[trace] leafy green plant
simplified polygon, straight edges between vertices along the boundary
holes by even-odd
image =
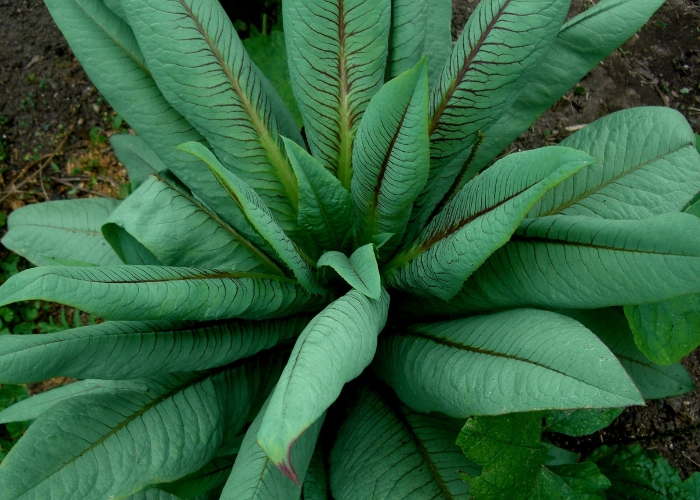
[[[657,0],[604,0],[565,23],[567,0],[482,0],[453,48],[450,38],[450,0],[283,0],[282,13],[291,88],[304,125],[301,132],[273,84],[250,58],[221,6],[214,0],[47,0],[47,6],[95,85],[138,135],[112,135],[114,152],[127,167],[135,190],[125,201],[97,199],[48,202],[13,212],[4,244],[40,266],[13,277],[0,289],[0,303],[37,299],[61,302],[104,318],[108,322],[47,335],[0,337],[0,382],[32,382],[61,374],[82,380],[24,401],[0,413],[3,420],[37,418],[0,467],[0,490],[5,498],[329,498],[500,498],[486,491],[504,468],[492,466],[493,418],[532,419],[542,411],[557,429],[582,433],[609,422],[623,407],[694,388],[681,365],[658,366],[643,356],[619,307],[666,302],[700,293],[700,220],[688,209],[700,189],[700,160],[692,130],[679,113],[667,108],[636,108],[601,118],[556,146],[497,157],[507,145],[609,53],[631,36],[662,3]],[[541,428],[527,435],[510,430],[501,441],[535,447],[519,459],[523,473],[547,466],[547,493],[584,494],[580,482],[592,478],[591,494],[600,496],[609,483],[592,465],[566,463],[572,456],[541,443]]]

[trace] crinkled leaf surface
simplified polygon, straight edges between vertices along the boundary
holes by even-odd
[[[546,424],[543,430],[549,432],[556,432],[571,436],[577,437],[591,434],[610,425],[622,412],[625,408],[610,408],[604,409],[561,410],[557,410],[545,412],[544,417],[546,420]]]
[[[518,309],[500,313],[431,324],[418,325],[397,330],[390,336],[382,337],[374,365],[375,370],[394,388],[403,401],[417,411],[426,412],[439,411],[452,417],[463,418],[473,415],[489,415],[546,409],[592,408],[615,407],[643,404],[643,399],[613,354],[586,327],[571,319],[551,312],[531,309]]]
[[[115,134],[110,137],[110,144],[118,160],[125,165],[133,189],[138,188],[152,174],[164,171],[168,168],[155,153],[140,137],[127,134]]]
[[[325,293],[316,282],[313,267],[309,260],[285,232],[273,214],[267,207],[264,202],[251,187],[242,180],[224,168],[213,154],[199,143],[188,143],[178,147],[196,156],[206,162],[218,180],[230,195],[231,201],[240,206],[243,213],[249,223],[269,245],[276,255],[293,273],[303,288],[312,293]]]
[[[282,6],[288,58],[293,90],[304,120],[306,134],[313,154],[327,169],[336,174],[345,188],[349,190],[352,174],[351,158],[354,135],[369,101],[383,84],[388,48],[388,37],[391,18],[391,0],[287,0]]]
[[[281,134],[302,143],[293,119],[272,86],[252,62],[223,8],[218,2],[195,0],[122,0],[128,18],[140,45],[144,48],[144,55],[149,68],[168,101],[191,122],[206,139],[226,167],[252,186],[267,203],[277,219],[286,229],[295,230],[296,224],[297,188],[293,173],[281,149]]]
[[[2,240],[2,244],[9,249],[21,255],[37,266],[63,265],[121,265],[121,260],[102,235],[100,228],[109,216],[120,204],[117,200],[102,198],[95,199],[63,200],[25,206],[12,212],[8,219],[9,230]]]
[[[15,335],[0,336],[0,382],[5,383],[29,383],[59,376],[83,379],[119,380],[140,378],[168,373],[201,370],[222,366],[252,355],[295,337],[302,331],[310,319],[309,315],[301,314],[282,319],[257,321],[231,320],[197,324],[162,321],[141,322],[137,321],[108,322],[50,334],[25,336]]]
[[[681,395],[694,390],[695,386],[689,373],[678,363],[667,366],[663,366],[650,361],[636,346],[628,324],[622,312],[616,309],[609,308],[594,310],[566,311],[562,312],[577,320],[596,334],[608,347],[614,353],[635,383],[645,399],[659,399]]]
[[[31,269],[10,278],[0,289],[2,305],[22,300],[45,300],[63,303],[103,318],[128,320],[137,317],[142,319],[195,320],[210,320],[236,317],[246,319],[264,319],[288,315],[321,303],[321,299],[307,293],[287,279],[251,273],[243,273],[187,268],[151,266],[123,266],[96,268],[64,267],[50,267]]]
[[[424,294],[429,293],[447,301],[458,292],[464,282],[489,256],[508,241],[530,209],[546,192],[596,160],[586,154],[569,148],[551,147],[509,155],[498,162],[489,170],[466,185],[454,199],[446,205],[412,245],[389,262],[384,271],[387,283],[412,293]]]
[[[284,276],[284,272],[268,255],[189,193],[171,177],[164,175],[152,175],[110,215],[108,222],[120,226],[135,238],[154,255],[164,265],[172,265],[241,271],[262,272]]]
[[[468,180],[481,170],[523,132],[546,110],[579,81],[602,60],[628,39],[645,24],[651,15],[663,4],[663,0],[601,0],[567,22],[562,27],[556,40],[541,61],[536,71],[530,73],[522,82],[523,89],[513,104],[485,133],[485,137],[468,169],[465,176]]]
[[[256,440],[270,399],[268,399],[249,428],[242,443],[233,468],[221,496],[221,500],[296,500],[300,497],[301,491],[300,484],[304,479],[325,415],[320,418],[307,429],[294,445],[290,453],[290,459],[296,464],[295,483],[281,471],[265,453]]]
[[[349,258],[340,252],[327,252],[318,261],[317,266],[321,267],[325,266],[330,267],[336,271],[344,280],[356,290],[372,299],[379,300],[382,294],[381,280],[375,254],[374,245],[370,243],[355,250]]]
[[[299,202],[298,206],[299,220],[299,225],[307,231],[322,250],[330,250],[340,248],[344,239],[350,228],[351,199],[347,190],[343,187],[338,179],[326,169],[312,156],[294,142],[283,138],[287,154],[297,179],[299,192]]]
[[[432,92],[430,112],[431,163],[428,181],[414,207],[412,218],[414,231],[421,230],[442,198],[459,179],[463,164],[462,153],[475,143],[479,132],[487,129],[509,108],[523,87],[519,80],[523,73],[530,73],[555,40],[570,4],[569,0],[484,0],[476,6],[452,52]],[[409,232],[407,242],[417,233]]]
[[[296,465],[290,461],[292,444],[317,420],[338,397],[344,385],[361,374],[373,359],[377,344],[377,337],[386,323],[389,306],[389,296],[384,290],[380,300],[373,300],[354,290],[329,305],[314,318],[299,336],[289,360],[271,397],[257,436],[258,442],[268,457],[291,477],[297,477]]]
[[[454,442],[461,424],[457,421],[438,414],[428,415],[417,413],[399,402],[394,394],[380,383],[374,383],[360,390],[349,416],[342,426],[330,455],[330,479],[332,496],[337,500],[372,500],[400,498],[410,500],[469,499],[468,486],[459,476],[459,471],[467,471],[476,474],[480,469],[464,457]]]
[[[355,220],[354,227],[356,243],[363,244],[373,241],[375,235],[392,232],[395,236],[381,252],[389,256],[403,235],[410,215],[412,205],[427,180],[429,167],[427,62],[423,59],[412,68],[386,84],[371,100],[358,129],[353,152],[353,176],[351,186]]]

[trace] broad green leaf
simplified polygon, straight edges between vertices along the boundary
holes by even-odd
[[[392,79],[414,67],[423,57],[427,53],[425,44],[427,32],[428,13],[431,9],[428,0],[393,0],[391,7],[391,28],[389,52],[389,58],[387,66],[387,78]]]
[[[337,500],[363,500],[396,499],[416,500],[433,499],[469,499],[468,485],[460,479],[459,471],[478,473],[478,467],[465,458],[454,442],[461,424],[454,420],[438,414],[426,415],[415,412],[399,402],[389,389],[376,382],[361,390],[347,420],[343,423],[330,455],[330,480],[332,496]]]
[[[285,276],[283,272],[275,262],[243,235],[225,222],[169,176],[156,174],[150,177],[115,210],[110,215],[108,222],[118,225],[130,234],[152,253],[164,265],[169,265],[242,271],[263,272]]]
[[[556,40],[535,71],[522,81],[523,90],[511,106],[485,133],[485,137],[467,170],[465,178],[470,179],[480,171],[534,122],[546,110],[554,104],[602,60],[637,32],[663,3],[663,0],[601,0],[567,22],[562,27]]]
[[[106,224],[102,225],[102,233],[114,251],[125,264],[130,265],[144,265],[161,266],[162,264],[154,254],[123,228],[115,224],[109,223],[107,218]]]
[[[305,130],[313,155],[329,170],[336,175],[346,189],[350,188],[352,173],[351,157],[355,132],[370,100],[383,84],[388,50],[388,37],[391,19],[391,0],[287,0],[282,3],[284,27],[287,43],[287,53],[293,91],[304,120]]]
[[[351,185],[355,221],[354,225],[355,239],[358,244],[365,244],[372,241],[374,236],[385,233],[393,233],[396,237],[381,253],[390,255],[403,236],[410,214],[412,205],[426,182],[429,168],[427,62],[423,59],[410,69],[386,84],[370,101],[357,132],[352,158],[354,173]]]
[[[607,220],[600,218],[563,215],[525,219],[510,241],[494,254],[471,276],[462,289],[445,309],[450,311],[483,310],[528,306],[555,308],[594,308],[661,301],[700,292],[700,223],[700,219],[689,214],[671,212],[642,220]]]
[[[319,418],[338,397],[345,384],[360,375],[373,359],[377,344],[377,337],[386,323],[389,306],[389,295],[383,290],[381,300],[373,300],[352,289],[344,296],[329,305],[314,318],[299,336],[289,360],[272,395],[257,435],[258,442],[268,457],[290,477],[297,478],[296,465],[290,461],[292,444]]]
[[[429,86],[432,89],[448,59],[452,50],[451,20],[452,20],[452,0],[432,0],[428,2],[427,23],[425,37],[425,47],[424,51],[428,56],[428,72]]]
[[[576,463],[581,456],[577,453],[563,449],[543,440],[541,443],[544,451],[544,455],[543,464],[547,466],[556,466]]]
[[[144,491],[143,491],[127,497],[123,500],[186,500],[161,490],[154,488]],[[207,495],[202,495],[188,500],[215,500],[215,499]]]
[[[290,452],[290,458],[296,465],[296,473],[292,477],[288,472],[283,473],[265,453],[256,440],[270,399],[268,399],[247,431],[234,465],[223,491],[220,500],[296,500],[300,498],[301,489],[300,484],[304,479],[323,421],[324,415],[311,425],[295,444]]]
[[[211,372],[185,373],[143,380],[148,386],[148,392],[118,391],[108,394],[72,398],[53,406],[36,420],[0,466],[0,489],[7,500],[16,498],[61,500],[75,498],[101,500],[112,497],[122,498],[140,491],[157,482],[172,482],[199,469],[212,459],[217,448],[228,432],[237,434],[261,404],[279,373],[281,353],[263,361],[255,358]],[[130,458],[116,461],[116,457]]]
[[[157,488],[173,495],[186,499],[192,499],[205,494],[224,484],[227,480],[235,460],[235,456],[226,456],[222,457],[215,457],[203,467],[201,469],[171,483],[161,483],[156,485]]]
[[[461,477],[471,486],[470,493],[475,500],[529,500],[543,469],[542,464],[545,457],[544,450],[540,444],[541,426],[541,414],[533,412],[509,414],[493,417],[472,417],[468,419],[458,436],[457,442],[467,458],[482,469],[475,474],[464,471]]]
[[[144,141],[140,137],[127,134],[115,134],[110,137],[110,143],[118,160],[125,165],[133,189],[137,188],[147,180],[148,176],[166,170],[167,166],[162,161]]]
[[[279,343],[296,337],[308,323],[310,316],[302,314],[283,319],[258,321],[232,320],[201,324],[183,323],[164,321],[147,322],[129,321],[103,323],[51,334],[35,335],[0,335],[0,381],[5,384],[14,381],[29,383],[59,376],[83,379],[119,380],[140,378],[168,373],[201,370],[222,366],[271,348]]]
[[[700,154],[694,149],[694,136],[691,127],[679,112],[669,108],[644,107],[624,110],[602,118],[562,141],[559,145],[581,150],[599,159],[599,163],[591,165],[549,192],[531,212],[529,218],[557,214],[628,220],[645,219],[665,213],[681,211],[700,189]]]
[[[184,151],[196,156],[205,162],[228,193],[232,201],[239,205],[248,222],[270,246],[277,256],[293,273],[303,288],[309,292],[322,294],[325,292],[316,282],[313,264],[303,252],[289,237],[278,223],[275,217],[255,191],[241,179],[224,168],[214,155],[199,143],[187,143],[178,147]]]
[[[328,266],[335,270],[346,282],[356,290],[370,298],[375,300],[379,300],[382,294],[381,280],[375,254],[374,245],[370,243],[361,247],[354,251],[350,258],[346,257],[343,253],[334,251],[325,253],[319,260],[317,264],[318,267]]]
[[[8,219],[9,230],[2,239],[2,244],[38,266],[63,265],[118,265],[123,263],[101,234],[100,228],[110,214],[120,204],[117,200],[100,198],[96,199],[64,200],[28,205],[12,212]]]
[[[644,450],[640,445],[636,444],[628,447],[613,447],[603,446],[594,452],[587,460],[596,464],[601,471],[610,481],[613,486],[606,492],[608,500],[665,500],[669,499],[680,500],[696,500],[698,491],[694,488],[698,478],[690,478],[684,483],[680,478],[678,470],[671,467],[665,458],[650,450]],[[700,476],[697,472],[692,476]]]
[[[411,246],[396,256],[383,270],[387,283],[412,293],[424,295],[430,293],[446,301],[458,293],[465,280],[484,263],[491,254],[507,243],[531,208],[546,192],[596,160],[584,153],[569,148],[549,147],[510,155],[501,160],[485,173],[469,182],[439,213]]]
[[[294,98],[287,60],[287,53],[285,39],[283,32],[274,30],[267,35],[251,36],[243,41],[246,50],[252,60],[267,78],[280,96],[286,106],[290,111],[296,125],[300,129],[303,125],[301,114]]]
[[[0,306],[22,300],[43,300],[60,302],[105,319],[144,320],[167,319],[172,321],[185,320],[207,320],[233,318],[252,319],[265,319],[285,316],[320,304],[322,299],[307,293],[288,279],[259,274],[172,267],[144,266],[123,266],[98,268],[50,267],[30,269],[12,277],[0,288]]]
[[[452,417],[463,418],[473,415],[493,415],[511,412],[556,409],[619,407],[644,403],[642,397],[613,354],[584,326],[570,318],[547,311],[528,309],[520,309],[446,322],[405,327],[381,338],[374,366],[375,370],[391,385],[404,402],[417,411],[426,412],[439,411]]]
[[[635,342],[644,355],[652,361],[662,365],[669,365],[677,362],[700,345],[700,295],[694,294],[676,298],[663,302],[630,306],[625,306],[625,313],[634,334]]]
[[[250,59],[223,8],[218,2],[195,0],[122,0],[130,24],[141,46],[148,66],[168,101],[193,124],[206,139],[227,169],[239,176],[261,195],[285,229],[294,230],[296,226],[297,188],[293,173],[281,148],[281,134],[303,143],[291,116],[274,89]],[[176,45],[178,50],[161,50]]]
[[[659,365],[649,360],[636,346],[627,321],[620,310],[610,308],[608,309],[572,311],[561,312],[580,322],[596,334],[618,358],[643,395],[645,399],[659,399],[681,395],[694,390],[695,386],[689,373],[679,364],[664,366]]]
[[[454,48],[432,92],[430,111],[430,174],[426,185],[414,207],[412,218],[413,231],[420,231],[429,220],[435,208],[450,191],[455,191],[461,180],[462,161],[454,161],[476,142],[479,134],[495,122],[512,104],[523,87],[521,80],[523,73],[527,75],[537,68],[537,64],[553,44],[570,5],[570,0],[484,0],[477,5]],[[411,241],[416,233],[411,232],[407,241]]]
[[[329,500],[329,490],[327,468],[326,461],[324,455],[322,443],[318,443],[312,456],[302,487],[302,495],[304,500]]]
[[[339,249],[350,228],[351,220],[351,202],[349,193],[331,173],[326,169],[312,156],[294,142],[283,138],[287,154],[297,179],[299,192],[299,225],[307,231],[322,250]]]
[[[113,381],[91,380],[84,380],[57,387],[48,391],[37,394],[13,405],[0,412],[0,423],[25,421],[35,419],[54,405],[72,397],[81,396],[103,394],[109,395],[121,390],[126,391],[147,392],[149,387],[140,381]]]
[[[610,487],[610,482],[595,465],[589,462],[584,463],[544,467],[539,477],[531,498],[535,500],[603,500],[607,499],[605,491]]]
[[[126,15],[123,8],[121,4],[121,0],[104,0],[104,5],[108,8],[113,12],[125,22],[126,22]]]
[[[612,408],[604,409],[561,410],[549,411],[543,415],[546,420],[546,424],[543,430],[547,432],[556,432],[571,436],[577,437],[591,434],[610,425],[622,412],[625,408]]]

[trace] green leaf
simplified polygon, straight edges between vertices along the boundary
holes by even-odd
[[[299,129],[303,126],[302,118],[293,94],[290,75],[287,60],[287,53],[285,39],[283,32],[273,30],[269,35],[252,37],[243,40],[246,51],[256,65],[268,79],[290,112],[295,123]]]
[[[98,268],[45,267],[27,270],[9,279],[0,289],[0,306],[22,300],[45,300],[63,303],[106,319],[131,319],[206,320],[231,318],[264,319],[285,316],[318,304],[322,300],[305,292],[287,279],[258,274],[157,266],[122,266]]]
[[[467,458],[482,468],[479,474],[461,473],[462,478],[471,486],[470,493],[475,500],[498,499],[526,500],[532,498],[530,494],[535,487],[544,459],[544,451],[540,444],[541,424],[541,413],[517,413],[491,417],[472,417],[467,420],[457,439],[457,443],[462,449]]]
[[[602,118],[562,141],[559,145],[581,150],[601,160],[551,190],[530,213],[529,218],[557,214],[628,220],[645,219],[658,215],[682,210],[700,189],[700,154],[695,150],[693,131],[683,116],[678,111],[663,107],[647,107],[624,110]]]
[[[162,264],[154,254],[123,228],[115,224],[107,223],[102,226],[102,232],[105,238],[122,261],[128,265],[144,265],[161,266]]]
[[[354,171],[351,188],[355,217],[355,238],[358,244],[370,243],[375,235],[394,232],[396,238],[381,252],[389,256],[402,237],[410,215],[412,205],[427,180],[429,162],[427,62],[424,58],[411,69],[384,85],[369,103],[357,132],[352,158]]]
[[[539,500],[606,500],[605,490],[610,487],[610,482],[599,470],[595,465],[589,462],[584,463],[563,465],[543,468],[532,497]]]
[[[137,493],[131,496],[126,497],[124,500],[185,500],[181,498],[161,490],[153,488],[142,492]],[[207,495],[203,495],[187,500],[215,500],[214,498]]]
[[[697,499],[697,490],[692,491],[693,483],[697,484],[697,479],[689,480],[685,484],[681,481],[678,470],[670,466],[666,459],[652,451],[642,449],[640,445],[636,444],[629,447],[613,447],[603,446],[594,452],[587,460],[596,464],[601,471],[610,481],[612,485],[610,490],[606,492],[608,500],[664,500],[668,499],[681,500],[692,500]]]
[[[387,283],[415,294],[432,294],[447,301],[458,293],[465,280],[484,263],[493,252],[506,244],[532,206],[548,191],[586,166],[594,162],[594,158],[569,148],[552,147],[508,155],[482,175],[468,183],[439,213],[411,246],[396,256],[383,270]]]
[[[684,295],[700,292],[700,241],[696,238],[700,231],[700,219],[685,213],[671,212],[642,220],[606,220],[600,218],[564,215],[525,219],[509,243],[493,254],[471,277],[446,309],[457,311],[533,306],[552,308],[594,308],[661,301]]]
[[[562,27],[555,42],[534,72],[530,73],[521,83],[523,90],[509,109],[485,133],[485,137],[468,168],[465,178],[470,179],[480,171],[535,121],[545,111],[554,104],[602,60],[637,32],[663,3],[663,0],[601,0],[567,22]]]
[[[161,483],[154,486],[173,495],[186,499],[192,499],[211,491],[220,486],[223,486],[227,480],[235,460],[234,456],[225,456],[214,458],[203,467],[201,469],[171,483]]]
[[[48,391],[37,394],[21,401],[0,412],[0,423],[16,422],[36,419],[54,405],[77,396],[96,395],[103,394],[112,395],[119,391],[147,392],[149,387],[141,381],[114,381],[92,380],[83,380],[57,387]]]
[[[110,143],[117,158],[126,167],[133,189],[137,188],[147,180],[148,176],[166,170],[167,166],[162,161],[144,141],[140,137],[127,134],[115,134],[110,137]]]
[[[40,266],[56,265],[68,260],[93,265],[118,265],[122,263],[118,256],[112,249],[101,233],[100,228],[110,214],[120,203],[116,200],[100,198],[96,199],[64,200],[28,205],[12,212],[8,219],[9,230],[2,240],[4,246],[21,255],[34,264]]]
[[[236,435],[255,413],[276,379],[285,353],[279,353],[264,360],[253,358],[211,372],[185,373],[143,380],[148,387],[148,392],[118,391],[108,394],[70,398],[53,406],[36,420],[0,466],[0,490],[6,498],[49,498],[57,500],[79,497],[86,500],[125,497],[158,482],[173,482],[199,469],[212,459],[226,433]],[[120,456],[129,456],[130,460],[114,460]]]
[[[429,220],[435,208],[455,183],[461,180],[462,161],[453,161],[476,142],[480,132],[489,128],[512,104],[522,88],[521,75],[533,73],[540,60],[553,44],[570,5],[569,0],[484,0],[477,5],[454,48],[432,92],[429,130],[431,145],[430,174],[426,185],[415,205],[412,217],[414,231],[420,231]],[[416,233],[409,233],[406,241],[411,241]]]
[[[312,456],[304,481],[302,489],[302,496],[304,500],[329,500],[329,489],[327,473],[327,465],[324,456],[322,443],[318,443]]]
[[[429,54],[428,65],[428,73],[429,85],[432,90],[445,65],[449,57],[452,50],[451,19],[452,21],[452,4],[451,0],[431,0],[429,4],[427,15],[427,23],[425,37],[425,53]]]
[[[622,412],[625,408],[612,408],[604,409],[563,410],[548,411],[544,415],[546,420],[546,424],[543,430],[547,432],[556,432],[571,436],[577,437],[591,434],[610,425]]]
[[[263,272],[284,276],[284,271],[259,248],[239,232],[222,220],[206,206],[189,194],[187,190],[167,175],[154,175],[149,178],[114,211],[110,215],[108,221],[121,227],[135,238],[164,265],[177,265],[181,266],[242,271]]]
[[[314,318],[300,335],[289,360],[272,395],[257,435],[258,442],[269,458],[292,478],[297,478],[296,465],[291,462],[291,446],[327,409],[338,397],[344,385],[358,376],[371,362],[376,350],[377,338],[386,323],[389,306],[389,296],[384,290],[380,301],[369,299],[357,291],[352,290],[344,296],[329,305]]]
[[[268,399],[247,431],[231,473],[222,493],[221,500],[297,500],[300,496],[300,483],[304,479],[325,415],[323,415],[307,429],[290,450],[290,458],[296,465],[296,472],[293,476],[286,472],[281,471],[265,453],[256,440],[270,399]]]
[[[252,62],[222,6],[217,2],[199,2],[195,0],[122,0],[130,24],[144,52],[148,66],[168,101],[193,124],[207,140],[226,168],[250,184],[269,205],[277,220],[288,230],[296,229],[297,188],[293,173],[281,148],[281,135],[292,138],[299,143],[303,143],[293,119],[272,86]],[[163,47],[177,47],[177,50],[161,50]]]
[[[313,155],[349,189],[352,175],[351,156],[355,131],[370,100],[383,84],[388,50],[388,37],[391,19],[391,0],[345,0],[341,2],[334,0],[286,0],[282,6],[292,87],[304,120],[305,130]]]
[[[571,319],[551,312],[531,309],[519,309],[499,313],[432,324],[418,325],[397,330],[381,338],[374,366],[380,376],[390,384],[405,403],[420,412],[439,411],[452,417],[463,418],[473,415],[494,415],[517,411],[530,411],[547,409],[594,408],[616,407],[643,404],[643,399],[613,354],[586,327]]]
[[[58,376],[85,379],[119,380],[140,378],[168,373],[201,370],[222,366],[255,354],[299,335],[311,317],[302,314],[283,319],[260,321],[232,320],[201,324],[181,323],[167,321],[145,322],[131,321],[102,323],[51,334],[24,336],[0,336],[0,381],[7,384],[16,381],[30,383]]]
[[[374,245],[370,243],[361,247],[354,251],[350,258],[346,257],[343,253],[334,251],[325,253],[319,260],[317,264],[318,267],[328,266],[334,269],[348,284],[361,293],[372,299],[379,300],[382,294],[381,280],[375,254]]]
[[[543,448],[544,452],[543,464],[547,466],[556,466],[573,464],[577,462],[580,457],[580,455],[576,453],[556,446],[546,441],[542,441],[541,444]]]
[[[287,235],[265,203],[249,185],[235,175],[225,169],[213,154],[199,143],[188,143],[179,146],[180,149],[198,157],[205,162],[228,193],[232,201],[236,203],[241,209],[248,222],[270,246],[277,256],[293,273],[303,288],[312,293],[325,294],[324,290],[316,283],[313,264]]]
[[[330,455],[330,477],[332,496],[337,500],[375,500],[392,498],[414,500],[445,498],[468,498],[468,486],[460,479],[458,471],[470,471],[478,474],[478,467],[466,459],[454,443],[455,436],[459,431],[460,423],[454,420],[438,414],[428,415],[417,413],[400,403],[392,393],[380,383],[375,382],[363,388],[359,393],[347,419],[342,426]]]
[[[563,311],[563,313],[577,320],[596,334],[618,358],[643,395],[645,399],[659,399],[681,395],[694,390],[695,386],[689,373],[679,364],[667,366],[662,366],[652,362],[637,348],[626,319],[620,310],[611,309],[569,311]]]
[[[350,222],[351,202],[349,193],[331,173],[327,170],[312,156],[294,142],[283,138],[287,154],[297,179],[299,192],[299,225],[307,231],[322,250],[327,250],[340,248],[344,239],[350,228]]]

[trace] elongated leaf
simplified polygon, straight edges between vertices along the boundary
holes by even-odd
[[[472,415],[489,415],[545,409],[594,408],[615,407],[643,404],[643,399],[613,354],[586,328],[572,319],[550,312],[531,309],[521,309],[453,321],[415,326],[401,330],[390,336],[382,337],[374,366],[378,373],[393,387],[404,402],[416,410],[424,412],[439,411],[453,417],[463,418]]]
[[[15,380],[25,384],[58,376],[119,380],[140,378],[168,373],[209,369],[228,364],[274,346],[279,343],[297,337],[311,318],[304,314],[278,320],[256,321],[234,320],[200,324],[180,323],[167,321],[145,322],[129,321],[104,323],[51,334],[25,336],[13,335],[0,336],[0,381],[11,384]]]
[[[579,81],[602,60],[641,28],[656,10],[663,4],[663,0],[601,0],[563,25],[554,44],[542,60],[536,71],[532,72],[522,84],[523,90],[508,110],[485,133],[485,137],[467,171],[466,179],[472,178],[534,122],[538,117]]]
[[[322,250],[331,250],[340,248],[344,239],[350,228],[351,201],[349,193],[331,173],[327,170],[313,157],[302,148],[292,141],[283,138],[287,154],[297,179],[299,192],[299,225],[307,231]]]
[[[135,189],[146,181],[149,175],[164,171],[168,168],[162,161],[144,141],[140,137],[127,134],[115,134],[110,137],[110,143],[118,160],[125,165],[131,182],[132,188]]]
[[[392,393],[380,383],[362,389],[350,414],[338,433],[338,437],[330,455],[330,475],[332,496],[337,500],[371,500],[400,498],[410,500],[441,499],[469,499],[467,484],[460,479],[458,471],[478,472],[478,467],[466,459],[454,442],[461,423],[438,414],[428,415],[417,413],[400,403]]]
[[[383,83],[388,49],[388,38],[391,16],[391,0],[287,0],[282,6],[292,87],[304,120],[306,134],[313,154],[323,165],[337,176],[345,188],[349,190],[352,175],[351,156],[355,131],[370,100]]]
[[[388,83],[376,94],[369,104],[357,132],[353,154],[354,175],[352,181],[351,190],[355,214],[355,237],[358,244],[365,244],[373,241],[374,236],[384,233],[394,233],[393,244],[387,244],[381,252],[389,256],[402,237],[410,215],[412,205],[426,182],[429,168],[427,63],[423,59],[411,69]]]
[[[258,442],[269,458],[297,483],[303,479],[295,472],[297,465],[291,462],[291,446],[327,409],[338,397],[344,385],[361,374],[370,363],[376,351],[377,337],[386,323],[389,306],[389,296],[384,290],[380,301],[369,299],[357,291],[353,290],[328,306],[316,316],[299,336],[289,361],[272,395],[257,435]]]
[[[659,399],[681,395],[694,390],[695,386],[689,373],[679,364],[664,366],[659,365],[651,361],[637,348],[628,324],[621,311],[614,309],[600,309],[596,310],[564,311],[563,313],[568,315],[580,322],[596,334],[610,349],[618,358],[643,395],[645,399]]]
[[[0,412],[0,423],[16,422],[36,419],[54,405],[72,397],[102,394],[113,394],[119,391],[125,391],[148,392],[148,386],[140,381],[113,381],[91,380],[80,381],[57,387],[48,391],[37,394],[13,405]]]
[[[0,289],[0,299],[2,305],[22,300],[46,300],[60,302],[106,319],[131,319],[207,320],[237,317],[244,319],[263,319],[286,316],[320,303],[321,299],[307,293],[286,279],[251,273],[241,273],[171,267],[145,266],[123,266],[99,268],[48,267],[27,270],[9,279]]]
[[[452,311],[479,310],[533,305],[551,308],[592,308],[660,301],[700,291],[700,221],[690,214],[671,212],[644,220],[609,220],[577,216],[554,216],[525,220],[509,243],[496,252],[473,274],[447,308]]]
[[[103,236],[100,229],[109,215],[120,203],[116,200],[102,198],[97,199],[63,200],[25,206],[12,212],[8,219],[9,230],[2,240],[3,245],[38,266],[59,265],[118,265],[122,263]]]
[[[262,272],[284,276],[283,272],[275,262],[244,236],[222,220],[207,207],[190,195],[185,188],[166,175],[154,175],[144,182],[142,186],[133,193],[110,215],[108,222],[118,225],[134,237],[164,265],[172,265],[241,271]]]
[[[449,57],[452,50],[451,19],[452,20],[452,0],[434,0],[429,2],[429,6],[427,14],[427,23],[425,37],[425,53],[429,55],[428,66],[428,72],[429,86],[432,89],[442,71],[445,64]]]
[[[545,413],[546,424],[543,430],[550,432],[555,432],[577,437],[591,434],[610,425],[622,412],[625,408],[610,408],[608,409],[559,410],[550,411]]]
[[[318,443],[311,458],[304,481],[302,489],[303,500],[329,500],[329,490],[327,468],[326,459],[325,461],[322,443]]]
[[[249,223],[262,237],[270,246],[277,256],[293,273],[303,288],[312,293],[324,293],[323,289],[316,283],[313,266],[309,260],[291,239],[286,234],[264,202],[250,186],[223,167],[211,152],[198,143],[188,143],[178,147],[205,161],[221,184],[229,194],[232,201],[239,205]]]
[[[143,491],[127,497],[123,500],[185,500],[181,498],[161,490],[154,488],[144,491]],[[187,500],[215,500],[207,495],[203,495]]]
[[[0,490],[5,498],[66,499],[78,497],[85,500],[124,497],[141,490],[156,482],[171,482],[199,469],[210,461],[226,432],[238,433],[257,409],[279,373],[280,353],[263,361],[254,359],[211,372],[174,375],[147,380],[148,392],[119,391],[112,394],[71,398],[52,407],[34,423],[0,466]],[[128,460],[118,459],[125,456],[132,457]]]
[[[385,267],[384,272],[387,282],[395,287],[423,295],[430,293],[447,301],[457,293],[464,282],[495,251],[506,244],[532,206],[549,190],[596,160],[584,153],[568,148],[553,147],[509,155],[500,161],[485,173],[467,184],[460,192],[439,214],[420,235],[416,242],[397,256]]]
[[[318,262],[318,267],[328,266],[332,268],[349,284],[355,289],[361,293],[372,299],[379,300],[382,294],[381,281],[373,243],[359,248],[353,253],[349,259],[341,252],[328,252],[324,254]]]
[[[393,0],[391,7],[391,29],[389,53],[389,59],[387,67],[387,77],[392,79],[414,67],[426,53],[425,41],[427,32],[429,5],[428,0]]]
[[[228,478],[235,460],[234,456],[226,456],[224,457],[215,457],[203,467],[197,471],[191,474],[171,483],[161,483],[155,486],[166,492],[182,498],[189,499],[195,498],[219,487],[224,485]]]
[[[272,86],[252,62],[223,8],[218,2],[194,0],[122,0],[130,24],[144,52],[148,66],[169,102],[192,123],[207,140],[226,167],[251,185],[265,200],[276,217],[286,229],[293,230],[296,225],[297,188],[293,173],[282,151],[280,134],[302,143],[293,119]],[[161,50],[161,47],[174,47],[178,50]]]
[[[146,265],[161,266],[162,264],[154,254],[123,228],[115,224],[109,223],[107,218],[107,223],[102,226],[102,233],[113,249],[124,263],[131,265]]]
[[[309,427],[296,443],[291,451],[291,458],[297,466],[296,484],[279,469],[265,453],[256,441],[262,421],[270,400],[269,398],[247,431],[232,471],[221,495],[221,500],[297,500],[300,496],[301,490],[299,482],[303,480],[306,473],[323,420],[323,416]]]
[[[520,78],[536,69],[541,58],[553,44],[570,5],[568,0],[485,0],[479,3],[470,17],[456,45],[432,92],[430,114],[431,165],[428,181],[413,210],[412,220],[415,231],[420,231],[429,219],[435,208],[455,183],[459,183],[462,161],[455,161],[476,142],[479,132],[488,129],[512,104],[523,87]],[[416,234],[410,233],[408,241]]]

